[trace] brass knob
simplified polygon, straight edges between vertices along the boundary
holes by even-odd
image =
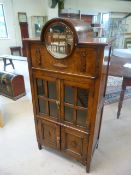
[[[60,101],[57,100],[56,102],[58,110],[60,109]]]
[[[60,142],[60,137],[57,136],[57,146],[59,146]]]

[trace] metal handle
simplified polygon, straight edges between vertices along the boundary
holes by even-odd
[[[60,109],[60,101],[57,100],[56,102],[58,110]]]
[[[60,141],[60,137],[57,136],[57,145],[59,148]]]

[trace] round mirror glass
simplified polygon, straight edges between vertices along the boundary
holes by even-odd
[[[48,28],[45,34],[45,41],[46,47],[48,51],[53,57],[58,59],[62,59],[70,55],[72,51],[74,44],[73,33],[70,28],[66,25],[62,23],[56,22],[58,23],[51,24]]]

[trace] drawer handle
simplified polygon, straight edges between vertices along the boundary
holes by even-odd
[[[36,60],[38,65],[41,65],[41,54],[40,49],[36,49],[35,56],[36,56]]]

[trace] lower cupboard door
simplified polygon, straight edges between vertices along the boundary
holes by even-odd
[[[84,164],[85,164],[87,155],[88,143],[88,134],[80,132],[76,130],[71,129],[64,127],[62,127],[61,130],[61,151],[75,159],[83,163]]]
[[[41,123],[41,137],[42,145],[46,146],[51,148],[60,149],[60,126],[54,123],[46,121],[43,120]]]

